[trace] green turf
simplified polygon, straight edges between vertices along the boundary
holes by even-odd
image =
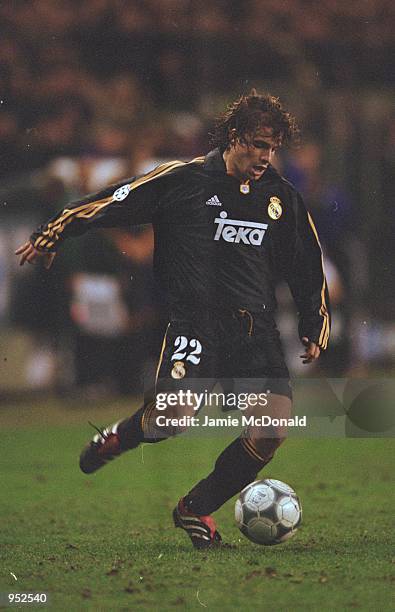
[[[214,610],[333,610],[337,609],[386,610],[391,608],[391,519],[393,512],[391,452],[394,444],[388,439],[289,440],[262,474],[283,480],[295,487],[303,502],[304,525],[293,539],[282,545],[270,548],[253,545],[240,534],[233,522],[233,501],[226,504],[216,515],[223,537],[233,547],[217,551],[197,552],[192,549],[186,535],[172,526],[171,511],[179,497],[199,478],[207,474],[216,456],[229,438],[179,438],[155,445],[147,445],[123,456],[93,476],[85,476],[78,471],[77,460],[80,448],[90,434],[86,421],[92,415],[100,423],[129,411],[126,405],[115,406],[111,411],[87,406],[84,411],[49,403],[41,406],[2,408],[0,415],[1,435],[1,575],[0,592],[48,591],[52,610],[170,610],[174,609],[199,610],[205,607]]]

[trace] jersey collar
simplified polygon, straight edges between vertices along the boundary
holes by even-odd
[[[223,151],[217,148],[208,153],[205,157],[204,166],[205,169],[210,172],[222,173],[226,173],[226,169],[225,162],[222,155]]]

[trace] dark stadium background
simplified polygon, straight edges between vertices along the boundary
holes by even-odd
[[[299,0],[211,0],[83,0],[9,0],[0,3],[0,341],[1,347],[0,400],[35,393],[76,394],[88,399],[141,392],[143,378],[153,371],[165,318],[150,275],[152,240],[150,228],[136,228],[132,235],[113,231],[70,241],[49,273],[27,266],[19,270],[13,252],[35,226],[70,200],[116,180],[149,170],[160,161],[176,158],[186,160],[209,150],[207,132],[224,105],[253,86],[279,95],[299,120],[305,137],[299,150],[281,153],[276,163],[286,176],[301,190],[317,224],[325,253],[334,313],[332,350],[310,376],[391,375],[395,338],[392,264],[394,256],[393,158],[395,138],[393,74],[392,70],[394,3],[384,0],[323,0],[319,3]],[[300,374],[293,308],[286,290],[279,286],[280,322],[292,372]]]

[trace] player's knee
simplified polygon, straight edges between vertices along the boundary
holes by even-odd
[[[285,437],[276,437],[270,438],[264,436],[252,439],[251,442],[255,448],[257,453],[262,459],[266,463],[272,459],[275,453],[280,446],[285,440]]]
[[[257,445],[263,448],[269,447],[278,448],[287,436],[287,431],[288,423],[292,410],[292,404],[290,398],[276,394],[272,394],[269,403],[264,407],[256,407],[250,411],[249,416],[253,416],[247,430],[247,435]],[[267,440],[271,440],[270,445]]]

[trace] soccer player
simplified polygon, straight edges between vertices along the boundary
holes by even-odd
[[[31,238],[16,251],[21,265],[41,260],[48,269],[63,240],[95,228],[127,227],[133,224],[153,223],[155,235],[154,265],[156,277],[168,302],[169,321],[157,370],[155,391],[195,390],[217,379],[233,379],[241,391],[270,391],[267,414],[288,418],[291,410],[291,386],[274,317],[276,306],[274,286],[279,278],[287,281],[299,311],[299,336],[304,346],[303,363],[312,363],[327,347],[330,327],[327,289],[317,232],[298,192],[270,165],[276,150],[292,141],[298,131],[295,120],[275,97],[252,91],[229,106],[217,122],[213,136],[214,149],[205,156],[187,162],[175,161],[161,165],[144,176],[128,179],[70,204],[32,234]],[[192,488],[178,503],[173,513],[175,525],[185,530],[196,548],[208,548],[219,543],[221,539],[211,514],[248,484],[271,459],[284,438],[284,428],[271,427],[268,432],[252,424],[220,454],[211,473]],[[126,450],[136,448],[141,442],[158,442],[183,430],[172,422],[158,426],[155,393],[135,414],[99,432],[81,453],[80,466],[83,473],[92,473]],[[193,405],[166,408],[166,417],[196,414]],[[256,414],[258,409],[251,404],[248,414]]]

